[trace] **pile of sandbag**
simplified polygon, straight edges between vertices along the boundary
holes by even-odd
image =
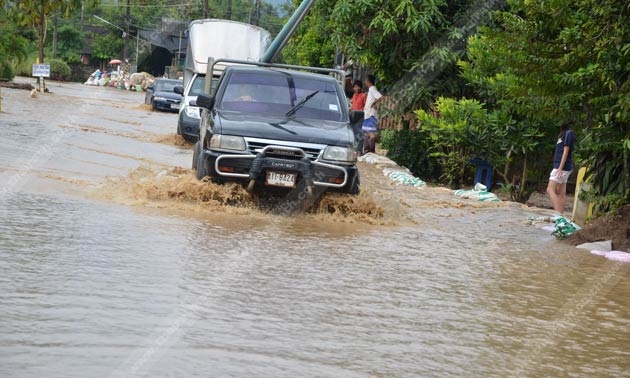
[[[500,200],[494,193],[488,192],[486,186],[480,183],[477,183],[472,190],[460,189],[454,191],[454,196],[467,199],[474,199],[480,201],[489,201],[496,202]]]
[[[397,184],[401,185],[418,187],[422,187],[427,186],[425,182],[419,178],[411,174],[408,170],[401,168],[384,168],[383,171],[384,175],[388,177]]]
[[[358,157],[358,161],[373,164],[383,169],[383,174],[391,179],[395,184],[418,187],[423,187],[427,184],[422,180],[416,177],[406,168],[398,166],[394,161],[386,157],[370,152]]]
[[[146,88],[152,84],[155,80],[154,76],[146,72],[139,72],[141,73],[137,73],[131,74],[129,79],[132,86],[133,85],[134,86],[141,85],[143,91],[146,91]]]
[[[100,69],[98,69],[91,73],[89,77],[84,84],[85,85],[92,85],[96,86],[103,85],[101,80],[105,80],[105,78]]]

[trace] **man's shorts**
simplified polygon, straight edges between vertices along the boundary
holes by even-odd
[[[551,181],[553,181],[559,184],[566,184],[571,173],[571,171],[562,171],[560,176],[556,175],[558,170],[554,168],[551,172],[549,179]]]
[[[362,126],[362,130],[365,132],[376,132],[377,130],[377,118],[373,116],[370,117],[366,119],[365,119]]]

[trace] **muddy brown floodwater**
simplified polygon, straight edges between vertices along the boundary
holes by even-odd
[[[239,186],[198,182],[191,169],[192,148],[175,134],[177,114],[156,112],[143,105],[144,94],[68,83],[48,82],[51,92],[32,99],[27,91],[3,88],[0,122],[0,376],[7,377],[419,377],[612,377],[629,376],[630,302],[630,267],[557,241],[542,225],[530,225],[529,217],[550,214],[548,210],[507,202],[481,202],[456,198],[451,190],[437,187],[418,188],[394,185],[375,164],[359,163],[363,190],[359,196],[327,195],[305,214],[288,216],[252,199]]]

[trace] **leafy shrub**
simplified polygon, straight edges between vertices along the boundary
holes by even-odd
[[[15,74],[18,76],[31,77],[32,75],[32,65],[34,61],[29,59],[28,61],[24,61],[16,64],[15,67]]]
[[[439,113],[439,117],[420,109],[415,112],[426,135],[425,145],[430,152],[430,156],[438,161],[442,171],[441,180],[452,187],[460,187],[466,181],[471,169],[469,160],[474,157],[481,157],[488,161],[489,150],[492,142],[492,136],[490,131],[495,129],[493,121],[481,103],[476,100],[444,98],[440,97],[436,103],[436,108]]]
[[[381,130],[380,137],[381,148],[388,150],[387,156],[398,164],[407,168],[416,176],[426,181],[436,180],[438,176],[438,167],[434,158],[430,156],[430,142],[426,135],[420,130],[414,130],[405,129],[401,130]]]
[[[50,71],[51,69],[50,79],[55,80],[65,81],[69,78],[71,74],[71,70],[69,66],[65,61],[54,59],[49,62],[50,64]]]
[[[10,81],[15,77],[13,69],[9,63],[5,61],[0,61],[0,79],[6,79]]]

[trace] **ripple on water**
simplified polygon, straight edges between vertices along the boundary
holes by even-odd
[[[139,168],[124,178],[110,180],[93,190],[97,201],[21,193],[3,197],[0,209],[0,320],[0,376],[55,376],[72,377],[121,375],[168,376],[325,376],[329,377],[508,376],[520,371],[525,376],[623,376],[629,370],[627,341],[630,334],[629,269],[562,244],[541,229],[525,224],[530,212],[519,207],[453,201],[451,192],[434,188],[416,189],[365,185],[365,193],[358,197],[325,197],[313,211],[295,218],[266,212],[239,187],[198,182],[190,170]]]

